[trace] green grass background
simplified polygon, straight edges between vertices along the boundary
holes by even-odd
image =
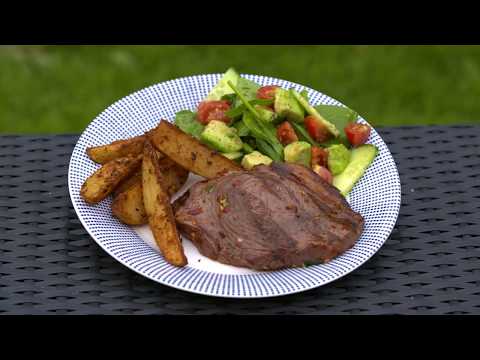
[[[81,132],[92,119],[112,103],[134,91],[153,84],[178,77],[204,73],[222,72],[232,65],[241,72],[266,75],[285,79],[306,85],[330,95],[358,112],[375,126],[394,126],[419,124],[457,124],[480,123],[480,46],[0,46],[0,133],[52,133]]]

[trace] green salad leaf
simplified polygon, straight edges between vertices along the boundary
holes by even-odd
[[[248,154],[249,153],[253,152],[255,149],[255,148],[251,146],[248,142],[251,142],[249,141],[243,143],[243,151]],[[254,138],[250,138],[254,140],[252,141],[255,142],[255,140]],[[245,140],[250,140],[251,139],[247,139]]]
[[[309,134],[307,130],[305,128],[303,124],[301,124],[294,122],[290,122],[290,123],[294,129],[299,138],[299,140],[307,142],[313,146],[320,146],[320,144],[315,141]]]
[[[198,139],[203,131],[205,127],[198,121],[196,117],[196,113],[189,110],[183,110],[176,113],[175,120],[175,125],[179,127],[183,131],[193,136]]]
[[[237,94],[226,94],[221,97],[221,100],[225,100],[229,102],[231,104],[235,104],[237,96],[235,95]]]
[[[243,104],[241,102],[237,102],[230,110],[226,112],[226,115],[230,118],[234,119],[242,115],[247,109],[247,107]],[[257,105],[262,105],[267,106],[273,104],[273,100],[263,99],[253,99],[255,100],[248,101],[250,105],[254,106]]]
[[[314,107],[325,119],[334,124],[340,133],[339,137],[337,141],[333,142],[331,140],[329,144],[334,143],[339,143],[338,140],[346,146],[350,146],[349,142],[344,131],[345,126],[350,122],[355,122],[358,116],[358,114],[353,110],[346,107],[339,106],[333,105],[325,105],[321,104]]]
[[[273,160],[277,162],[281,162],[283,160],[281,155],[277,153],[273,147],[266,141],[257,138],[256,140],[257,150],[271,158]]]
[[[251,152],[256,149],[256,139],[252,136],[249,136],[242,138],[242,142],[243,140],[244,144],[248,144],[249,147],[244,147],[244,151],[247,152]],[[249,150],[254,149],[251,151]]]
[[[283,159],[283,146],[278,140],[276,136],[276,130],[275,126],[271,123],[263,121],[259,113],[258,112],[235,86],[231,81],[226,82],[238,96],[248,111],[245,111],[242,119],[245,125],[250,131],[253,137],[268,142],[277,155],[276,158]]]
[[[238,120],[240,121],[235,122],[233,126],[234,127],[236,128],[238,136],[243,137],[247,136],[250,134],[250,130],[248,128],[244,123],[243,120]]]
[[[283,158],[283,147],[276,137],[276,129],[271,123],[267,123],[257,119],[249,112],[246,112],[243,117],[243,121],[247,128],[249,129],[252,136],[255,137],[256,141],[257,148],[263,153],[271,158],[276,161],[281,161]],[[268,151],[264,145],[261,150],[260,147],[259,140],[261,140],[262,145],[264,143],[268,145]],[[271,151],[272,151],[276,154],[272,156]]]
[[[250,80],[240,77],[237,82],[236,87],[238,91],[239,92],[248,100],[254,100],[256,97],[257,92],[260,87],[258,84]]]

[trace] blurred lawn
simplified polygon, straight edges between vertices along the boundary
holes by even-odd
[[[0,50],[0,132],[17,133],[57,133],[82,131],[90,121],[110,104],[136,90],[172,78],[203,73],[222,72],[232,65],[241,72],[273,76],[304,84],[327,94],[351,107],[376,126],[426,124],[480,123],[480,102],[477,97],[480,92],[480,46],[17,46],[2,46]]]

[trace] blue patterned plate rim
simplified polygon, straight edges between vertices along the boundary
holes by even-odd
[[[82,201],[79,194],[81,183],[99,166],[90,161],[85,152],[86,147],[104,144],[112,141],[137,135],[155,126],[161,118],[172,122],[176,111],[195,108],[199,101],[204,98],[223,74],[217,73],[182,77],[155,84],[128,95],[112,104],[97,116],[87,127],[78,140],[71,157],[68,174],[69,194],[76,213],[85,229],[104,251],[121,263],[139,274],[157,282],[174,288],[198,294],[229,298],[261,298],[287,295],[305,291],[327,284],[344,276],[361,266],[373,256],[387,240],[397,220],[401,202],[401,186],[397,168],[389,149],[374,128],[369,141],[379,147],[379,155],[352,191],[349,201],[353,209],[361,213],[365,219],[365,230],[353,248],[326,264],[250,274],[224,274],[191,267],[177,268],[165,262],[159,254],[144,242],[134,230],[114,219],[110,212],[110,200],[106,200],[93,208]],[[313,105],[322,103],[345,106],[340,102],[306,86],[280,79],[259,75],[243,74],[241,75],[262,85],[274,84],[299,90],[306,89]],[[358,122],[369,123],[360,116]],[[179,102],[170,99],[180,97]]]

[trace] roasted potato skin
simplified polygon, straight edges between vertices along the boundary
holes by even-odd
[[[148,220],[143,202],[143,193],[142,178],[137,176],[136,182],[124,191],[116,195],[113,200],[111,206],[112,214],[122,222],[128,225],[143,225],[148,223]]]
[[[177,230],[168,192],[164,185],[165,181],[160,169],[158,155],[150,142],[145,142],[142,165],[143,200],[150,227],[156,242],[160,250],[166,261],[175,266],[185,266],[187,263],[180,237]]]
[[[111,207],[113,215],[117,217],[122,222],[128,225],[140,225],[147,224],[148,221],[143,202],[143,192],[141,167],[135,174],[121,182],[117,187],[114,193],[114,198]],[[163,178],[162,184],[167,191],[169,197],[173,196],[185,183],[188,177],[189,172],[167,157],[157,151],[157,154],[159,158],[158,165]]]
[[[168,157],[163,155],[158,162],[158,166],[159,170],[162,174],[163,184],[167,192],[170,197],[174,195],[184,185],[188,178],[189,171],[185,169],[181,166]],[[157,155],[161,153],[157,151]]]
[[[115,189],[113,195],[115,197],[119,194],[125,191],[138,182],[141,182],[141,166],[139,166],[138,170],[131,176],[123,180]]]
[[[118,140],[106,145],[91,147],[86,149],[87,154],[91,160],[95,162],[100,164],[104,164],[112,160],[129,155],[135,155],[142,154],[145,138],[144,134],[143,135],[123,140]]]
[[[231,171],[242,171],[242,167],[233,161],[210,149],[193,137],[187,134],[174,125],[163,119],[158,126],[147,133],[148,139],[152,142],[153,146],[184,168],[196,174],[209,179],[219,176]]]
[[[118,184],[128,177],[138,169],[141,163],[142,155],[131,155],[113,160],[105,164],[89,177],[83,184],[80,191],[81,196],[88,204],[95,204],[103,200],[114,191]]]

